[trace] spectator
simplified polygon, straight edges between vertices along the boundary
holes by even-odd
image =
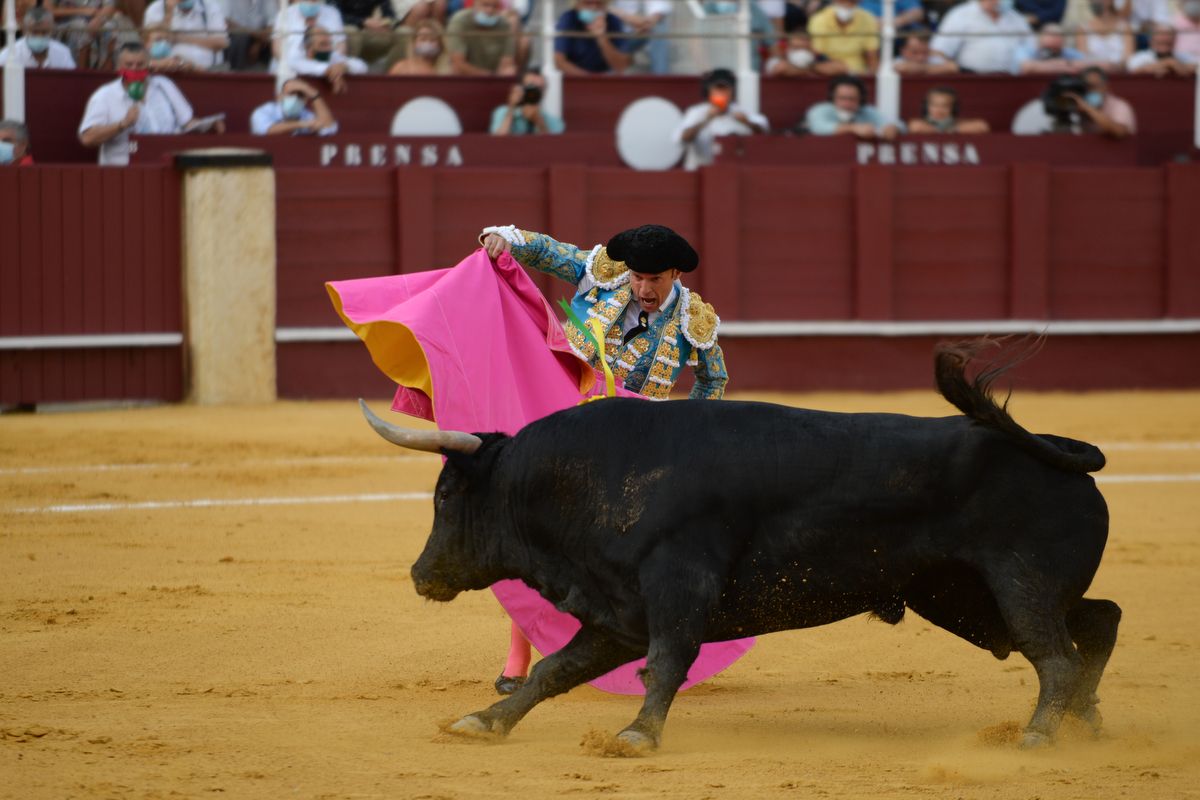
[[[324,136],[337,134],[338,126],[328,106],[314,86],[300,79],[291,79],[284,83],[277,99],[268,102],[255,109],[250,118],[250,132],[255,135],[317,135]]]
[[[102,66],[112,42],[113,31],[117,25],[115,0],[46,0],[60,30],[65,29],[66,42],[77,65],[84,69]]]
[[[1135,33],[1148,33],[1157,27],[1170,27],[1172,21],[1170,7],[1168,0],[1124,0],[1118,7],[1127,17]]]
[[[904,40],[899,56],[894,65],[895,70],[903,75],[932,75],[951,74],[959,71],[958,65],[939,54],[932,52],[928,38],[923,35],[910,35]]]
[[[334,94],[342,94],[347,91],[346,76],[350,74],[366,74],[367,65],[360,59],[348,57],[334,48],[332,37],[328,31],[317,25],[306,30],[303,40],[305,50],[303,57],[292,61],[290,65],[297,75],[325,78],[330,84]]]
[[[340,11],[347,36],[348,56],[359,58],[372,67],[378,62],[382,62],[382,71],[386,71],[404,55],[404,38],[396,33],[397,20],[390,0],[332,0]]]
[[[229,30],[230,45],[227,54],[228,63],[233,70],[244,70],[264,62],[266,54],[270,52],[271,37],[267,31],[274,23],[277,10],[276,0],[221,0],[225,12]]]
[[[155,0],[146,8],[143,24],[144,28],[163,25],[173,34],[173,54],[192,63],[197,69],[206,70],[222,63],[224,50],[229,46],[225,17],[220,3],[215,0]]]
[[[894,14],[895,14],[894,25],[897,30],[918,26],[924,21],[924,10],[920,0],[896,0]],[[881,21],[883,16],[883,5],[882,0],[861,0],[860,7]]]
[[[1036,43],[1026,43],[1021,45],[1014,55],[1014,71],[1020,74],[1065,74],[1077,73],[1088,63],[1083,54],[1071,47],[1066,46],[1065,36],[1061,27],[1056,24],[1046,24],[1039,33]]]
[[[24,36],[15,43],[16,58],[28,69],[53,68],[51,69],[75,69],[76,65],[67,46],[53,39],[54,29],[54,19],[50,11],[41,7],[34,7],[26,11],[22,20]],[[7,63],[9,48],[5,47],[0,53],[0,65]]]
[[[431,18],[425,18],[418,21],[412,30],[412,43],[408,57],[395,63],[389,71],[389,75],[444,75],[449,73],[449,64],[444,43],[444,35],[442,27],[437,21]]]
[[[1020,14],[1005,8],[1001,0],[968,0],[948,11],[942,19],[938,32],[931,42],[932,50],[958,64],[960,68],[974,72],[1012,72],[1016,49],[1031,38],[1032,31],[1028,23]]]
[[[98,164],[103,165],[126,165],[129,161],[129,130],[141,135],[152,134],[176,134],[188,132],[196,126],[191,107],[173,82],[164,76],[148,74],[149,57],[141,43],[127,43],[121,47],[117,57],[118,79],[100,86],[89,98],[78,132],[81,143],[88,147],[99,147]],[[224,126],[218,121],[214,129],[223,133]]]
[[[1186,56],[1190,56],[1193,61],[1200,61],[1200,0],[1183,0],[1176,15],[1173,26],[1178,36],[1176,51]]]
[[[189,71],[195,69],[194,64],[175,53],[171,40],[171,35],[163,23],[145,30],[145,45],[150,59],[149,64],[149,71],[159,73],[166,72]]]
[[[347,50],[342,17],[337,8],[326,4],[321,0],[292,0],[290,4],[277,15],[273,31],[273,53],[275,59],[294,62],[305,58],[306,45],[305,36],[309,28],[320,27],[331,35],[334,50],[344,56]]]
[[[774,34],[784,33],[787,13],[787,0],[753,0],[753,6],[761,12],[769,22],[770,32]]]
[[[29,139],[27,127],[22,123],[15,120],[0,120],[0,166],[25,166],[33,164],[33,159],[29,152]]]
[[[1132,108],[1128,102],[1110,93],[1106,73],[1098,67],[1091,67],[1084,70],[1080,75],[1087,87],[1087,92],[1083,97],[1072,95],[1082,114],[1086,118],[1083,122],[1083,132],[1099,134],[1113,138],[1123,138],[1136,133],[1136,119]]]
[[[1196,73],[1196,59],[1190,55],[1176,50],[1176,34],[1170,27],[1156,27],[1151,34],[1149,49],[1137,52],[1128,61],[1126,65],[1129,72],[1139,74],[1151,74],[1157,77],[1172,75],[1190,76]]]
[[[692,106],[686,110],[673,136],[674,141],[686,146],[684,169],[693,170],[712,163],[716,153],[714,138],[721,136],[763,134],[769,130],[769,121],[762,114],[747,111],[736,102],[736,77],[729,69],[718,68],[704,76],[702,90],[705,101]]]
[[[908,122],[908,132],[916,134],[981,134],[990,132],[990,127],[984,119],[961,119],[958,94],[952,87],[936,87],[927,92],[922,104],[921,117]]]
[[[575,0],[575,7],[566,11],[560,16],[556,26],[557,31],[579,34],[583,36],[559,37],[555,40],[555,63],[559,70],[569,75],[580,75],[611,72],[623,72],[632,62],[628,53],[632,45],[630,40],[613,36],[624,32],[624,25],[617,16],[606,11],[606,0]]]
[[[1078,134],[1097,134],[1113,138],[1122,138],[1136,133],[1136,120],[1133,110],[1126,101],[1109,93],[1106,76],[1099,67],[1086,68],[1079,76],[1061,76],[1055,80],[1041,97],[1026,104],[1015,116],[1012,133],[1021,134],[1069,133]]]
[[[887,121],[877,109],[867,104],[866,87],[858,77],[847,75],[833,77],[829,84],[828,100],[814,105],[808,109],[804,121],[808,132],[817,135],[837,135],[846,134],[865,139],[894,139],[900,131],[899,125]]]
[[[875,72],[878,66],[879,48],[878,34],[879,26],[874,16],[857,6],[857,0],[834,0],[831,4],[811,17],[808,28],[812,38],[815,51],[844,63],[851,73]]]
[[[1099,63],[1109,64],[1118,69],[1133,55],[1134,39],[1130,25],[1117,10],[1113,0],[1090,0],[1091,17],[1076,34],[1076,46],[1089,60]]]
[[[460,75],[495,75],[510,76],[515,74],[516,39],[510,25],[503,15],[501,0],[474,0],[473,6],[459,11],[452,16],[447,27],[447,48],[450,56],[451,72]]]
[[[672,8],[670,0],[612,0],[611,12],[620,18],[625,27],[633,33],[641,36],[658,37],[666,33]],[[651,74],[666,74],[670,72],[670,62],[669,41],[664,38],[642,38],[630,40],[630,53],[644,51],[648,57]]]
[[[498,106],[494,111],[491,119],[490,132],[495,135],[559,134],[566,130],[562,119],[540,108],[545,86],[544,78],[536,71],[531,69],[525,73],[522,79],[511,88],[507,104]]]
[[[1015,0],[1014,7],[1017,12],[1023,15],[1031,27],[1040,28],[1045,25],[1061,23],[1067,7],[1067,0]]]
[[[813,51],[810,36],[803,29],[791,33],[787,39],[781,41],[779,46],[781,54],[772,58],[767,62],[765,71],[768,76],[808,77],[815,76],[829,76],[846,73],[847,69],[846,64]]]

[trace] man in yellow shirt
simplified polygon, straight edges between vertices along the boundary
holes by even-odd
[[[808,30],[812,37],[813,50],[828,57],[845,63],[851,73],[875,72],[878,66],[879,46],[879,25],[872,14],[858,7],[858,0],[836,0],[810,18]]]

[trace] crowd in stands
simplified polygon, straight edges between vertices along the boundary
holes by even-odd
[[[492,114],[491,131],[499,135],[563,132],[564,122],[542,108],[542,79],[530,64],[536,30],[535,0],[155,0],[21,0],[21,37],[0,52],[0,64],[8,59],[10,47],[27,69],[113,68],[120,75],[91,96],[78,129],[81,142],[99,150],[100,163],[127,163],[130,134],[222,131],[222,119],[195,120],[189,103],[169,77],[174,72],[205,70],[281,70],[296,77],[254,112],[251,129],[258,134],[331,134],[338,126],[320,92],[344,93],[353,74],[511,76],[508,98]],[[1124,72],[1162,77],[1195,75],[1200,56],[1200,0],[896,0],[896,69],[903,75],[947,75],[960,72],[1030,74],[1073,79],[1054,90],[1064,113],[1057,116],[1048,101],[1029,111],[1030,130],[1071,130],[1120,137],[1136,131],[1130,106],[1108,92],[1108,74]],[[754,56],[767,76],[828,78],[828,99],[811,107],[793,131],[885,139],[904,133],[979,133],[988,130],[982,119],[960,118],[960,97],[947,87],[931,91],[917,120],[888,120],[870,104],[860,76],[873,73],[880,63],[881,0],[750,0]],[[665,73],[671,70],[670,16],[680,12],[680,0],[572,0],[558,17],[552,61],[565,74]],[[767,132],[768,120],[737,105],[735,75],[717,69],[704,77],[705,102],[688,109],[675,138],[685,147],[687,166],[709,163],[716,136]],[[0,164],[22,159],[28,142],[15,128],[0,127]],[[738,14],[741,0],[704,0],[701,7],[715,17]]]

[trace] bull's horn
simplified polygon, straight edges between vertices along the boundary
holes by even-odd
[[[364,401],[360,398],[359,403],[363,413],[370,425],[383,439],[405,448],[436,453],[447,451],[455,451],[469,455],[474,453],[482,444],[482,440],[473,434],[456,431],[425,431],[413,430],[393,425],[381,419],[373,413]]]

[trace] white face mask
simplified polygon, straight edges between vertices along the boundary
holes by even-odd
[[[835,15],[838,21],[844,24],[847,24],[853,20],[855,11],[853,7],[838,5],[835,9]]]
[[[815,57],[811,51],[805,50],[790,50],[787,55],[787,59],[790,64],[799,69],[805,69],[813,64]]]
[[[855,118],[855,113],[856,112],[840,108],[836,108],[836,116],[839,122],[844,123],[849,123]]]

